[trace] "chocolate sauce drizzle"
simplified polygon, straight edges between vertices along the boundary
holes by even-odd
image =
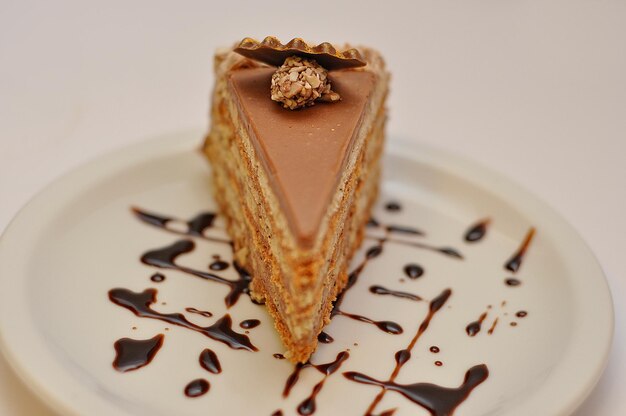
[[[396,352],[394,356],[396,361],[397,365],[404,365],[411,357],[411,353],[408,349],[404,349]]]
[[[226,262],[221,260],[215,260],[209,265],[209,269],[213,271],[222,271],[228,268],[230,264]]]
[[[380,295],[390,295],[395,297],[418,301],[424,300],[420,296],[416,295],[406,292],[391,290],[378,285],[374,285],[369,288],[369,292]]]
[[[138,340],[127,338],[118,339],[114,344],[116,355],[112,364],[114,369],[121,372],[126,372],[136,370],[149,364],[163,345],[164,335],[159,334],[152,338],[144,340]]]
[[[419,236],[423,236],[426,234],[422,231],[414,227],[398,225],[394,225],[390,224],[386,225],[381,224],[379,221],[372,217],[367,223],[367,227],[372,228],[381,228],[387,233],[394,233],[410,235]]]
[[[447,289],[429,303],[429,311],[407,348],[396,352],[396,365],[388,381],[379,381],[361,373],[351,372],[344,373],[345,377],[356,382],[383,387],[368,409],[366,414],[370,416],[388,389],[396,391],[428,410],[435,416],[451,415],[455,408],[468,397],[472,390],[487,378],[488,372],[486,365],[478,365],[467,371],[463,384],[457,388],[448,388],[426,383],[418,383],[407,385],[395,383],[396,378],[404,364],[410,360],[412,350],[421,336],[428,328],[432,319],[448,300],[452,292]],[[204,327],[191,323],[180,313],[163,314],[150,308],[156,301],[157,289],[148,289],[138,293],[119,288],[109,291],[109,297],[112,302],[129,310],[137,316],[159,320],[195,331],[225,344],[234,349],[257,350],[248,337],[232,331],[232,321],[228,313],[210,326]],[[424,236],[424,232],[415,228],[396,225],[382,225],[373,218],[368,223],[369,227],[381,228],[385,232],[384,237],[365,236],[378,242],[367,250],[364,259],[349,275],[347,286],[334,302],[331,317],[342,315],[358,321],[375,325],[381,330],[391,334],[399,334],[404,331],[397,323],[390,321],[376,321],[364,316],[342,311],[340,307],[346,293],[358,280],[367,263],[383,254],[385,243],[398,244],[436,252],[452,258],[463,259],[459,251],[449,247],[437,247],[407,238],[413,236]],[[181,239],[168,246],[146,252],[141,259],[144,264],[161,269],[170,269],[228,286],[230,290],[225,299],[226,308],[230,308],[237,302],[241,295],[249,293],[250,275],[234,261],[233,265],[240,277],[236,280],[226,279],[216,274],[195,269],[177,264],[177,257],[190,252],[195,248],[195,243],[188,239]],[[187,221],[132,208],[134,215],[145,223],[175,234],[199,238],[232,246],[231,240],[207,236],[205,232],[213,227],[216,215],[210,212],[201,213]],[[316,397],[322,389],[327,378],[337,371],[349,356],[349,351],[341,351],[331,363],[315,365],[309,362],[297,364],[285,383],[282,397],[287,397],[299,378],[300,370],[313,366],[325,376],[314,386],[309,396],[298,405],[297,410],[300,415],[312,415],[316,409]],[[221,365],[216,354],[207,347],[199,356],[200,365],[209,372],[216,374],[221,372]],[[416,301],[423,300],[420,296],[375,285],[370,287],[370,292],[377,295],[388,295]],[[188,397],[199,397],[210,389],[209,381],[198,379],[189,383],[184,390]],[[518,269],[534,233],[532,228],[524,243],[505,267],[514,272]],[[403,270],[410,279],[417,279],[425,272],[418,264],[408,264]],[[211,271],[221,271],[229,268],[229,263],[214,255],[214,261],[208,265]],[[484,237],[488,220],[481,231],[479,226],[465,237],[470,241],[477,241]],[[244,330],[258,325],[259,320],[244,320],[239,324]],[[332,343],[334,338],[322,331],[318,336],[319,343]],[[186,307],[188,312],[210,317],[212,313]],[[186,224],[186,230],[170,226],[172,222]],[[392,416],[397,409],[390,409],[383,412],[380,416]],[[388,208],[395,211],[401,209],[400,205]],[[274,354],[275,358],[284,359],[283,354]],[[431,352],[439,352],[438,347],[431,347]],[[282,415],[282,410],[276,410],[273,415]],[[150,360],[162,345],[162,336],[160,343]],[[394,235],[407,237],[403,239],[393,238]]]
[[[345,312],[340,309],[345,293],[356,284],[360,275],[369,261],[378,257],[383,253],[386,238],[379,239],[378,244],[371,247],[367,250],[364,258],[354,271],[349,274],[346,288],[337,297],[333,305],[333,308],[331,312],[331,319],[335,316],[340,315],[362,322],[373,324],[383,331],[393,335],[400,334],[404,331],[401,326],[395,322],[391,321],[376,321],[361,315]]]
[[[424,270],[421,266],[417,264],[412,263],[406,265],[403,270],[407,277],[408,277],[414,280],[420,277],[424,274]]]
[[[376,321],[361,315],[344,312],[340,310],[334,314],[347,317],[352,319],[358,321],[375,325],[377,327],[381,330],[387,333],[395,335],[401,334],[403,333],[403,329],[400,325],[395,322],[391,321]]]
[[[190,235],[200,236],[204,236],[204,231],[207,229],[212,227],[215,219],[216,218],[216,214],[212,212],[204,212],[197,215],[188,221],[187,222],[188,230],[187,234]]]
[[[387,225],[386,227],[385,225],[385,230],[390,233],[395,233],[400,234],[420,236],[424,236],[425,234],[424,232],[420,230],[413,227],[404,226],[396,225]]]
[[[256,319],[247,319],[249,320],[245,320],[240,323],[239,326],[244,329],[251,329],[256,327],[260,325],[260,320]]]
[[[491,220],[488,218],[480,221],[470,227],[467,231],[465,235],[465,241],[470,243],[477,242],[483,239],[487,232],[488,227],[490,224]]]
[[[291,390],[295,385],[299,379],[299,375],[302,370],[306,368],[312,367],[326,375],[329,370],[333,369],[332,373],[334,373],[345,360],[350,356],[347,350],[339,353],[334,361],[324,364],[315,365],[308,361],[304,363],[297,363],[294,367],[294,369],[286,381],[282,394],[284,398],[288,397]]]
[[[192,307],[188,307],[184,309],[186,310],[185,311],[203,316],[208,318],[213,316],[213,314],[211,312],[207,311],[202,311]]]
[[[309,361],[305,363],[297,363],[294,367],[294,369],[287,379],[282,394],[283,398],[287,398],[290,394],[291,390],[296,384],[299,379],[300,372],[305,368],[312,366]]]
[[[165,280],[165,276],[163,274],[159,273],[155,273],[151,276],[150,280],[157,283],[161,282]]]
[[[318,336],[318,341],[325,344],[329,344],[333,342],[334,340],[334,338],[325,332],[323,330]]]
[[[497,316],[494,321],[488,331],[488,335],[492,335],[493,334],[498,323],[499,319]]]
[[[385,232],[385,236],[381,238],[381,237],[366,235],[365,238],[373,240],[386,241],[396,244],[408,246],[425,250],[432,251],[451,257],[459,259],[463,259],[462,254],[456,249],[449,247],[439,247],[416,241],[410,241],[402,239],[391,238],[390,235],[397,234],[403,234],[411,236],[425,236],[424,232],[416,228],[396,225],[383,225],[372,217],[367,224],[371,228],[383,228]]]
[[[462,255],[457,249],[449,247],[441,247],[433,246],[428,244],[415,241],[409,241],[387,237],[382,238],[366,235],[365,238],[372,240],[384,240],[395,244],[407,246],[421,249],[429,251],[434,251],[452,258],[463,259]],[[399,232],[399,228],[395,228],[392,230],[388,229],[392,226],[387,227],[387,231],[392,231]],[[413,233],[412,234],[420,235],[422,234]]]
[[[385,209],[390,212],[397,212],[402,210],[402,207],[400,203],[396,201],[390,201],[385,205]]]
[[[209,372],[214,374],[218,374],[222,371],[220,362],[216,354],[211,350],[207,348],[202,351],[199,357],[199,362],[202,368],[203,368]]]
[[[235,262],[233,264],[238,273],[239,277],[237,280],[229,280],[212,273],[202,271],[176,264],[177,258],[183,254],[193,251],[195,247],[195,243],[190,240],[179,240],[172,244],[158,249],[151,250],[142,255],[141,260],[144,264],[158,268],[176,270],[206,280],[226,285],[230,287],[230,291],[225,298],[225,303],[228,308],[232,307],[238,300],[242,294],[249,293],[249,286],[251,279],[249,274]]]
[[[513,278],[508,278],[505,280],[505,284],[508,286],[515,287],[521,285],[521,281],[519,279]]]
[[[476,383],[465,383],[459,388],[466,394],[462,395],[446,395],[445,392],[451,392],[455,389],[441,387],[426,383],[418,383],[410,385],[401,385],[394,382],[396,378],[405,363],[410,360],[412,350],[421,336],[428,328],[432,320],[445,304],[453,292],[449,289],[445,289],[442,293],[432,300],[429,305],[429,311],[408,346],[403,350],[398,351],[395,356],[396,360],[396,365],[388,381],[379,381],[361,373],[355,372],[343,373],[346,378],[360,383],[377,385],[383,388],[367,409],[366,415],[371,415],[388,390],[398,391],[406,397],[430,411],[432,415],[441,416],[450,414],[469,394],[474,387],[486,379],[488,374],[487,367],[483,365],[475,367],[467,373],[478,367],[484,368],[485,374],[483,379]],[[445,413],[446,409],[450,410]]]
[[[277,353],[276,353],[272,355],[274,356],[273,357],[277,359],[284,360],[286,358],[283,354]]]
[[[366,224],[366,227],[373,228],[375,228],[380,227],[380,223],[373,217],[370,217],[370,218]]]
[[[179,313],[174,313],[166,314],[158,312],[150,307],[156,302],[157,289],[146,289],[142,292],[135,292],[122,288],[117,288],[109,291],[109,299],[114,303],[129,310],[139,317],[155,319],[186,328],[202,334],[210,338],[223,343],[234,349],[243,349],[249,351],[257,351],[257,348],[252,344],[247,336],[242,334],[237,333],[232,330],[232,320],[228,314],[217,320],[213,325],[206,327],[202,327],[194,324],[187,320],[183,314]]]
[[[216,216],[214,212],[202,212],[188,220],[184,220],[172,217],[169,217],[154,213],[148,212],[136,207],[131,207],[131,210],[138,219],[145,223],[175,234],[197,237],[210,241],[226,244],[232,244],[230,240],[216,237],[209,237],[204,234],[205,231],[213,227]],[[168,227],[168,224],[173,222],[185,223],[187,229],[183,232]]]
[[[468,336],[473,337],[480,332],[482,325],[483,322],[487,316],[487,312],[483,312],[477,320],[472,322],[466,326],[466,332]]]
[[[519,248],[505,264],[505,269],[515,273],[519,270],[523,261],[525,255],[532,241],[536,231],[534,227],[531,227],[525,237]]]
[[[322,389],[327,378],[334,374],[349,357],[349,353],[346,351],[342,351],[336,357],[335,361],[325,364],[313,366],[324,375],[324,378],[314,386],[310,395],[303,401],[299,405],[297,409],[299,414],[305,416],[313,414],[316,409],[316,397]]]
[[[324,375],[324,378],[314,386],[310,396],[300,403],[297,410],[300,415],[310,415],[314,413],[316,409],[316,397],[322,389],[327,378],[336,372],[349,357],[349,351],[342,351],[337,356],[335,360],[328,363],[315,365],[308,361],[305,363],[299,363],[294,366],[294,369],[287,379],[283,391],[283,397],[287,398],[299,379],[300,372],[304,369],[309,367],[313,367]]]
[[[523,318],[527,316],[529,314],[525,311],[519,311],[516,313],[516,317],[521,318]]]
[[[187,397],[194,398],[199,397],[205,394],[209,391],[210,385],[208,381],[204,379],[197,379],[190,382],[185,388],[184,392]]]
[[[458,387],[444,387],[429,383],[399,384],[392,380],[386,381],[381,381],[357,372],[348,372],[344,373],[345,377],[353,381],[364,384],[374,385],[383,388],[382,392],[391,391],[395,391],[401,394],[413,402],[428,410],[432,416],[450,416],[461,403],[467,399],[473,390],[487,379],[489,372],[486,365],[482,364],[470,368],[466,373],[463,383]],[[371,407],[365,414],[370,415],[373,408]]]

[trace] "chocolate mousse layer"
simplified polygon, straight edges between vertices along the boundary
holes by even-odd
[[[233,92],[240,111],[244,113],[248,123],[248,133],[263,163],[298,244],[303,247],[313,246],[320,225],[325,215],[353,145],[355,133],[360,125],[363,111],[375,84],[375,75],[366,71],[330,71],[333,88],[341,97],[341,101],[334,103],[322,103],[301,110],[287,111],[269,98],[271,77],[276,68],[251,68],[232,71],[229,77],[229,85]]]

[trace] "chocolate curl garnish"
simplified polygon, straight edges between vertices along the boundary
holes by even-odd
[[[340,52],[327,41],[318,45],[308,45],[305,41],[300,38],[295,38],[286,44],[282,44],[276,37],[269,36],[260,42],[251,38],[244,38],[234,50],[237,53],[248,58],[266,63],[275,66],[279,66],[283,64],[287,58],[295,55],[300,57],[313,59],[323,67],[329,70],[352,68],[365,66],[366,62],[362,57],[358,50],[353,48]]]

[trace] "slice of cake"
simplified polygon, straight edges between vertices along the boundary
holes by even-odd
[[[287,350],[286,356],[293,362],[305,362],[316,348],[318,335],[329,320],[334,301],[346,284],[349,261],[362,241],[364,229],[377,194],[386,115],[385,103],[389,78],[380,55],[370,48],[348,49],[342,53],[327,43],[312,47],[297,38],[283,46],[276,38],[268,37],[262,43],[246,38],[235,48],[218,52],[215,57],[215,85],[212,103],[212,124],[203,149],[212,166],[215,197],[227,222],[227,230],[233,240],[236,260],[252,274],[251,294],[255,300],[264,301]]]

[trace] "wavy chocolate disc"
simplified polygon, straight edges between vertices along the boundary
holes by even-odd
[[[353,48],[342,52],[338,51],[330,43],[325,42],[315,46],[308,45],[305,41],[300,38],[295,38],[286,44],[282,44],[276,37],[268,36],[261,42],[251,38],[244,38],[234,50],[236,52],[248,58],[276,66],[282,65],[286,58],[293,55],[308,57],[316,60],[320,65],[329,70],[361,67],[366,65],[365,61],[357,50]]]

